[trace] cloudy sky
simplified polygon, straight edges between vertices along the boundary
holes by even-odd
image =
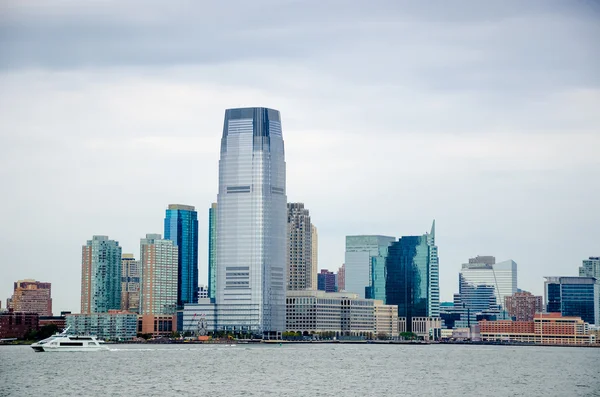
[[[336,269],[343,263],[346,234],[416,235],[427,231],[435,217],[439,250],[442,299],[449,300],[457,289],[458,270],[467,259],[480,253],[518,262],[520,287],[541,295],[545,275],[576,275],[582,259],[600,252],[600,2],[596,0],[466,1],[311,1],[269,0],[217,2],[152,2],[0,1],[0,205],[4,209],[0,237],[0,296],[4,307],[15,279],[32,278],[53,283],[54,311],[79,311],[81,246],[96,233],[118,240],[125,251],[139,255],[139,239],[147,233],[162,232],[165,207],[170,203],[194,204],[200,212],[200,283],[207,281],[207,221],[209,204],[216,199],[219,146],[225,108],[263,105],[281,110],[286,148],[288,200],[305,202],[319,231],[319,267]]]

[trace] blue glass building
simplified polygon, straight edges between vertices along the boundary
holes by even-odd
[[[197,293],[198,289],[198,228],[197,213],[193,206],[175,204],[171,204],[166,211],[166,216],[164,222],[164,231],[165,239],[173,241],[178,248],[178,280],[177,303],[178,307],[182,307],[187,303],[198,303]]]
[[[209,234],[208,255],[209,253],[208,262],[208,296],[214,303],[216,292],[216,277],[217,271],[216,256],[217,224],[216,220],[217,214],[217,203],[212,203],[211,207],[209,210]]]
[[[592,277],[546,277],[545,288],[545,296],[547,304],[546,308],[547,312],[557,312],[564,316],[571,316],[580,317],[586,322],[590,324],[600,325],[599,300],[599,285],[596,278]]]
[[[407,330],[411,331],[413,317],[439,317],[439,271],[437,247],[435,243],[435,221],[430,232],[420,236],[403,236],[396,242],[392,243],[388,250],[386,261],[386,295],[385,304],[398,305],[398,317],[406,317]]]

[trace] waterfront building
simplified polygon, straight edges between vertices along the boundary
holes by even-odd
[[[216,248],[217,240],[217,203],[212,203],[209,212],[209,234],[208,255],[209,253],[208,262],[208,297],[214,302],[216,292],[217,262],[216,254],[217,250]]]
[[[25,279],[14,282],[14,291],[11,300],[12,309],[16,312],[35,313],[41,316],[52,316],[51,283],[45,282],[41,282],[31,279]]]
[[[353,293],[329,293],[322,291],[307,290],[299,291],[288,291],[286,301],[286,331],[302,332],[304,335],[319,334],[326,332],[333,332],[339,337],[353,337],[372,338],[379,334],[385,335],[390,338],[394,338],[398,336],[396,324],[398,320],[397,307],[392,305],[384,305],[382,301],[362,298]]]
[[[367,288],[371,286],[375,277],[375,285],[381,286],[381,278],[384,271],[380,266],[376,267],[376,276],[372,276],[372,266],[375,257],[381,259],[375,262],[380,265],[382,259],[384,262],[388,252],[389,245],[395,241],[395,237],[376,235],[358,235],[356,236],[346,236],[346,243],[344,271],[344,289],[349,292],[356,293],[361,299],[366,297]],[[371,295],[381,297],[378,290],[376,295]]]
[[[226,330],[241,330],[274,338],[285,330],[285,307],[287,247],[287,218],[286,171],[280,114],[276,109],[257,108],[226,109],[219,165],[219,190],[217,200],[217,285],[215,299],[219,327]]]
[[[184,304],[197,302],[198,279],[198,228],[197,213],[193,206],[177,204],[170,204],[166,212],[166,216],[164,222],[164,233],[165,239],[173,241],[178,250],[177,289],[177,306],[182,308]]]
[[[59,331],[61,331],[66,328],[66,318],[65,314],[60,316],[39,316],[39,326],[40,328],[47,325],[55,325]]]
[[[504,306],[508,313],[508,315],[516,321],[532,321],[536,312],[543,312],[542,296],[535,296],[529,292],[525,291],[520,291],[508,297],[505,297],[505,302]]]
[[[549,313],[560,313],[564,316],[572,317],[575,316],[590,324],[596,325],[600,325],[600,300],[599,296],[600,292],[600,285],[595,277],[546,277],[545,286],[546,311]]]
[[[427,341],[430,340],[439,340],[441,337],[442,322],[440,317],[413,317],[411,321],[411,330],[417,337]]]
[[[218,327],[217,320],[217,306],[209,299],[200,299],[197,304],[189,304],[185,306],[177,322],[177,329],[179,332],[186,333],[190,332],[193,333],[198,332],[202,326],[206,332],[223,331],[224,329]],[[233,327],[230,331],[238,332],[243,330],[236,328],[234,331]],[[244,332],[248,332],[246,329]]]
[[[110,310],[105,313],[79,314],[70,314],[66,315],[66,321],[67,327],[70,327],[69,334],[80,335],[92,335],[96,336],[100,339],[108,341],[125,341],[132,340],[136,337],[138,324],[138,314],[129,312],[116,310]]]
[[[316,276],[313,272],[313,244],[312,240],[313,234],[313,227],[308,209],[306,209],[303,203],[287,203],[287,210],[288,247],[287,266],[287,290],[294,290],[316,289],[317,285],[313,284],[313,280]]]
[[[504,305],[505,297],[510,296],[517,292],[517,264],[511,259],[496,264],[494,256],[477,256],[479,257],[469,259],[469,263],[463,264],[460,272],[461,284],[469,284],[474,287],[483,286],[489,286],[493,287],[497,305]]]
[[[344,291],[346,290],[345,285],[345,264],[341,264],[343,265],[339,268],[337,273],[338,291]]]
[[[109,240],[108,236],[93,236],[92,240],[88,240],[86,245],[82,246],[82,268],[81,291],[81,313],[102,313],[111,310],[119,310],[121,306],[121,268],[122,250],[117,241],[113,240]]]
[[[121,310],[129,311],[139,313],[140,303],[140,262],[135,259],[133,254],[125,253],[122,256],[121,279]]]
[[[519,342],[541,344],[590,344],[595,342],[595,336],[589,332],[589,325],[579,317],[567,317],[563,316],[559,313],[536,313],[533,321],[513,321],[509,320],[489,321],[480,321],[479,323],[482,341],[489,341]]]
[[[331,272],[326,269],[322,269],[318,275],[318,290],[328,292],[337,292],[337,276],[335,273]]]
[[[311,273],[312,277],[311,283],[312,289],[316,289],[317,282],[318,266],[318,232],[316,226],[313,224],[311,224],[311,245],[312,243],[311,252],[311,261],[312,269]]]
[[[145,315],[156,315],[161,314],[172,315],[176,312],[178,296],[178,248],[172,240],[162,239],[160,234],[147,234],[146,237],[140,240],[140,256],[141,260],[142,276],[140,288],[140,314]]]
[[[138,315],[137,330],[138,333],[143,334],[152,335],[152,337],[169,337],[177,328],[175,315],[156,314]]]
[[[411,332],[412,322],[412,317],[431,317],[438,318],[440,314],[439,303],[439,264],[437,247],[435,243],[435,220],[431,232],[420,236],[403,236],[397,242],[393,242],[389,248],[386,260],[386,282],[385,286],[386,296],[385,303],[397,305],[399,317],[406,317],[407,321],[408,331]]]
[[[21,339],[31,332],[39,329],[39,315],[35,313],[16,312],[11,309],[10,311],[0,313],[0,338],[17,338]]]

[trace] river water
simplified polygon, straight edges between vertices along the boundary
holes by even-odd
[[[600,396],[600,348],[475,346],[471,345],[348,345],[332,344],[236,345],[110,345],[110,351],[83,353],[36,353],[28,346],[0,346],[0,396],[171,396],[175,395],[224,396],[561,396]]]

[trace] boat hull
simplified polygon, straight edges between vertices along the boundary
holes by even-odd
[[[78,346],[74,347],[66,346],[59,347],[43,346],[31,346],[34,351],[39,352],[88,352],[107,351],[108,348],[104,346],[100,346],[80,347]]]

